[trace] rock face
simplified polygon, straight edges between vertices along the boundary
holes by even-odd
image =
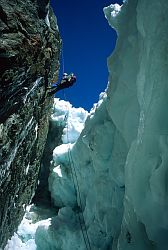
[[[61,43],[55,17],[49,5],[48,1],[43,1],[29,0],[25,1],[19,0],[0,0],[0,66],[1,68],[0,81],[0,175],[0,246],[3,248],[7,241],[16,229],[22,218],[25,206],[29,203],[34,193],[37,182],[40,162],[47,136],[50,112],[54,98],[49,98],[46,93],[47,87],[57,80],[59,67],[59,58]]]
[[[51,199],[51,195],[48,189],[48,177],[49,177],[51,161],[53,160],[53,152],[54,148],[62,143],[61,136],[62,138],[63,130],[64,126],[60,125],[59,127],[53,120],[49,120],[49,130],[44,150],[43,155],[41,160],[41,164],[39,176],[39,184],[37,187],[35,195],[33,198],[32,202],[39,207],[48,208],[52,208],[53,206]]]

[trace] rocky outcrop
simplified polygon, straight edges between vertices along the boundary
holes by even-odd
[[[19,0],[0,0],[0,63],[1,67],[0,80],[0,183],[0,246],[3,248],[7,241],[16,229],[22,218],[26,205],[31,201],[37,182],[40,162],[47,137],[50,112],[52,105],[53,99],[46,94],[48,86],[57,80],[59,67],[59,58],[61,43],[55,17],[49,5],[48,1],[43,1],[29,0],[25,1]]]
[[[51,197],[51,195],[48,189],[48,180],[50,171],[51,163],[52,159],[53,161],[53,151],[55,147],[61,144],[62,144],[62,137],[64,126],[62,125],[58,126],[52,119],[49,122],[49,130],[43,154],[41,161],[41,164],[39,176],[39,183],[36,190],[35,195],[33,198],[32,202],[38,207],[38,209],[41,207],[45,209],[46,208],[50,208],[50,210],[53,206],[53,203]]]

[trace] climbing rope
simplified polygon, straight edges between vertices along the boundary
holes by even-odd
[[[63,40],[62,42],[62,48],[61,52],[62,62],[62,76],[65,72],[64,71],[65,60],[64,62],[64,53],[63,49],[64,51],[63,46]]]
[[[70,146],[69,143],[69,129],[68,122],[69,108],[67,105],[67,113],[65,116],[67,119],[67,135],[68,153],[69,164],[70,166],[72,179],[74,187],[74,188],[76,191],[76,203],[79,208],[81,208],[81,217],[79,211],[78,212],[78,216],[81,229],[84,242],[87,250],[91,250],[90,240],[89,239],[85,222],[82,207],[82,201],[79,186],[77,175],[73,159],[71,152]],[[61,53],[62,57],[62,74],[64,74],[65,66],[64,56],[63,41],[62,44],[62,49]],[[67,101],[66,94],[65,95],[65,90],[63,90],[64,100]],[[82,225],[82,224],[84,225],[84,230]],[[75,183],[75,178],[76,180],[76,186]],[[79,206],[78,203],[78,199],[79,201]]]
[[[72,179],[74,187],[74,188],[76,191],[76,203],[79,208],[81,208],[81,217],[79,212],[78,211],[78,216],[81,229],[83,238],[84,240],[85,245],[87,250],[91,250],[91,247],[89,237],[87,231],[87,230],[83,213],[82,206],[82,201],[80,191],[79,184],[76,171],[75,166],[72,155],[69,143],[69,129],[68,122],[69,108],[67,105],[67,116],[66,114],[67,120],[67,135],[68,153],[69,164],[70,166]],[[63,90],[64,98],[66,102],[66,97],[65,90]],[[76,180],[76,186],[75,183],[75,178]],[[79,206],[78,203],[78,199],[79,201]],[[83,227],[84,224],[84,229]]]

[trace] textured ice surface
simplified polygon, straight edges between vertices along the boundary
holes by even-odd
[[[123,211],[124,179],[123,166],[125,162],[127,153],[127,147],[125,142],[120,134],[116,129],[108,114],[106,106],[107,104],[107,93],[101,93],[99,102],[93,108],[87,118],[84,129],[77,141],[74,145],[70,144],[63,144],[56,148],[53,153],[53,167],[49,179],[49,187],[53,199],[56,206],[60,208],[58,215],[51,220],[51,227],[46,231],[41,224],[36,233],[36,243],[39,249],[45,246],[45,249],[63,249],[67,250],[71,249],[82,250],[86,249],[86,244],[90,245],[92,250],[107,249],[112,245],[113,237],[119,233]],[[44,243],[44,238],[50,239]],[[85,231],[86,227],[89,241]],[[85,242],[82,235],[84,233]],[[84,221],[82,217],[83,213]]]
[[[21,223],[18,229],[17,233],[15,233],[11,239],[12,240],[9,240],[4,250],[21,250],[19,249],[26,250],[36,250],[35,238],[35,234],[38,227],[42,223],[43,227],[45,225],[47,228],[50,224],[50,219],[48,220],[46,220],[35,222],[37,220],[36,216],[37,216],[35,213],[30,211],[31,207],[32,206],[29,206]]]
[[[136,250],[164,250],[168,249],[168,242],[167,238],[168,232],[168,191],[167,187],[168,159],[168,121],[166,117],[168,102],[167,68],[168,64],[167,52],[168,48],[168,37],[167,33],[168,21],[168,2],[164,1],[129,0],[120,8],[115,4],[103,9],[110,25],[117,29],[118,39],[115,52],[108,60],[109,74],[109,81],[106,94],[102,95],[99,104],[94,106],[86,122],[85,127],[77,142],[72,148],[71,152],[77,176],[81,198],[81,205],[77,189],[78,204],[82,209],[91,247],[91,249]],[[71,206],[74,210],[75,204],[75,199],[73,191],[73,183],[70,187],[71,179],[68,168],[70,172],[70,165],[65,161],[56,162],[64,171],[64,185],[60,182],[61,177],[57,176],[57,187],[62,189],[64,199],[67,195],[72,197],[73,204],[62,198],[62,206]],[[78,239],[77,232],[69,228],[69,232],[74,238],[74,249],[77,248]],[[70,238],[65,238],[64,233],[59,236],[59,240],[68,242]],[[62,244],[62,249],[67,249]]]
[[[167,151],[168,147],[168,120],[166,117],[166,113],[168,101],[167,69],[168,61],[167,55],[168,43],[167,29],[168,21],[167,13],[168,9],[168,3],[165,1],[133,1],[129,0],[122,8],[117,20],[113,20],[109,15],[111,7],[108,7],[105,11],[111,25],[117,28],[119,36],[115,52],[109,59],[108,63],[110,71],[109,86],[107,93],[110,99],[107,106],[108,112],[116,127],[121,133],[128,147],[128,154],[124,168],[125,172],[125,186],[124,209],[120,234],[116,244],[112,249],[119,249],[123,250],[132,249],[140,250],[157,249],[161,250],[168,249],[168,217],[167,213],[168,203],[167,175],[168,167],[167,163],[168,159]]]
[[[84,123],[89,113],[82,108],[74,108],[70,103],[63,100],[59,100],[58,98],[55,98],[54,101],[53,113],[51,119],[57,123],[57,125],[61,125],[65,126],[63,133],[62,139],[63,143],[75,143],[80,134],[84,126]],[[68,119],[68,124],[67,122]]]

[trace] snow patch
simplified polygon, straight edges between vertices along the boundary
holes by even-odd
[[[49,13],[49,10],[45,18],[45,21],[48,27],[50,28]]]
[[[70,103],[63,100],[59,100],[58,98],[55,98],[54,101],[53,113],[51,117],[52,121],[57,123],[56,124],[59,126],[64,126],[63,134],[62,139],[63,143],[73,143],[76,141],[84,127],[84,124],[86,119],[89,113],[82,108],[74,108]]]
[[[107,18],[108,21],[110,26],[113,28],[117,28],[118,21],[118,17],[121,11],[122,8],[123,7],[118,4],[111,4],[110,6],[106,7],[103,8],[104,13],[106,18]]]
[[[23,101],[24,103],[25,104],[29,95],[33,93],[34,91],[38,86],[43,78],[44,77],[39,77],[33,84],[32,88],[29,90],[25,96]]]
[[[63,177],[62,174],[60,165],[59,165],[53,169],[53,172],[56,173],[59,177]]]

